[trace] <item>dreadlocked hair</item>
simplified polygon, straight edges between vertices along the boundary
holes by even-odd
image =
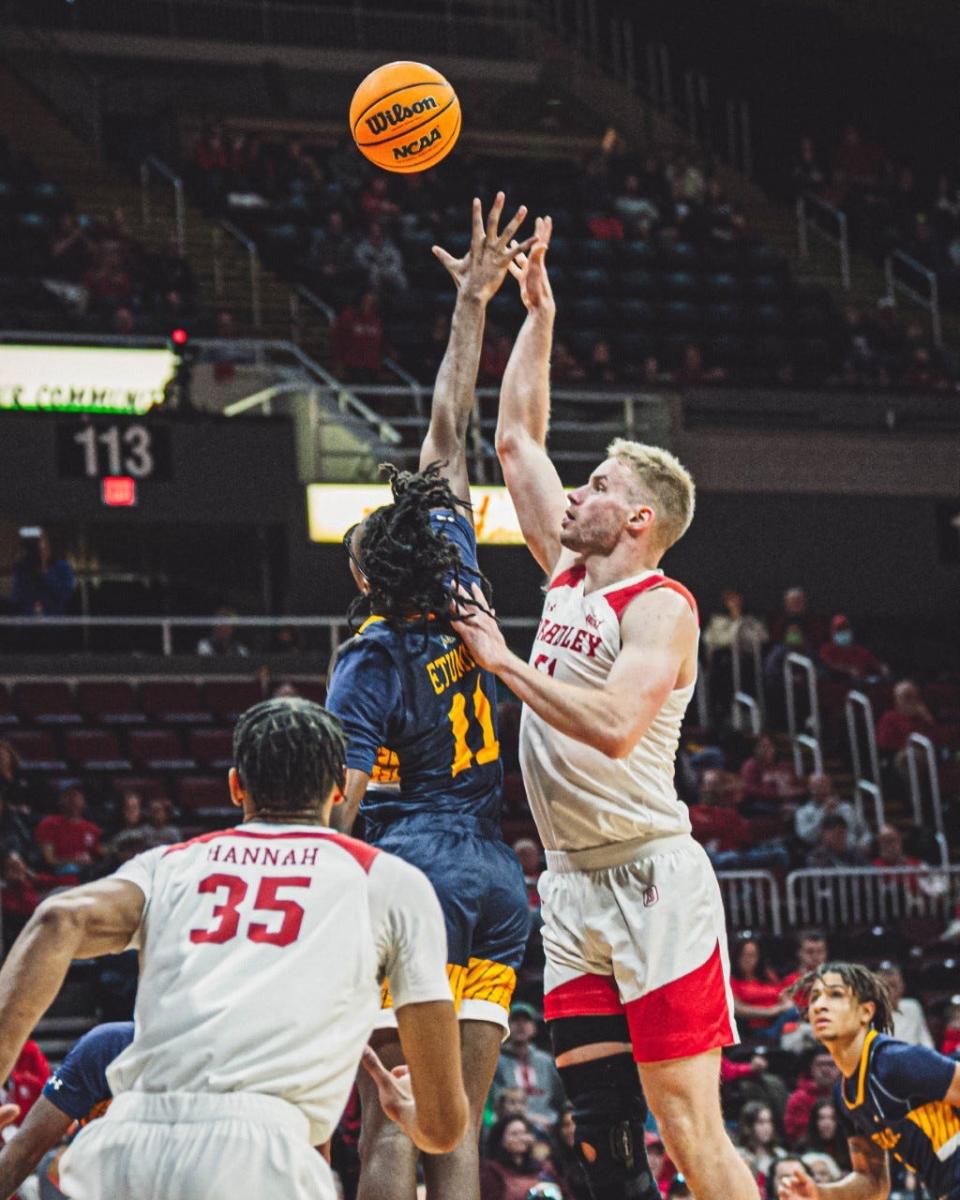
[[[786,992],[795,1002],[802,1014],[807,1013],[811,988],[816,980],[821,980],[828,974],[838,974],[859,1003],[872,1002],[875,1006],[875,1012],[870,1025],[881,1033],[893,1033],[894,1007],[886,984],[879,976],[860,964],[841,962],[827,962],[804,974]]]
[[[373,612],[394,624],[421,630],[425,639],[431,618],[448,626],[451,606],[457,600],[465,571],[457,547],[430,520],[431,512],[442,508],[452,513],[471,510],[469,502],[456,496],[441,471],[442,463],[436,462],[417,473],[401,471],[390,464],[380,465],[390,484],[394,502],[379,508],[364,519],[356,562],[371,590],[353,599],[347,614],[353,630]],[[492,593],[487,579],[473,568],[465,569],[471,580],[477,580],[488,599]]]
[[[257,808],[275,817],[318,810],[333,788],[343,788],[345,774],[346,740],[339,721],[320,705],[299,697],[284,697],[263,701],[246,710],[237,721],[233,738],[234,762],[242,784]]]

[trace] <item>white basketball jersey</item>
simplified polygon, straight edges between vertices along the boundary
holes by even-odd
[[[529,803],[545,849],[570,852],[622,842],[691,832],[687,806],[677,798],[674,782],[674,765],[681,724],[696,684],[674,690],[630,754],[617,760],[558,731],[524,705],[520,738],[521,767]],[[642,592],[655,587],[669,587],[684,594],[696,611],[695,603],[685,588],[655,571],[647,571],[584,595],[585,568],[578,566],[561,573],[550,586],[529,662],[562,682],[602,689],[621,648],[620,618],[628,603]]]
[[[151,850],[118,869],[116,877],[136,883],[147,899],[135,945],[141,949],[141,975],[136,1005],[134,1041],[107,1069],[111,1092],[249,1092],[279,1097],[300,1108],[309,1119],[313,1144],[327,1141],[345,1106],[363,1049],[380,1008],[380,980],[388,973],[395,1004],[451,999],[446,970],[446,935],[440,906],[426,876],[409,864],[323,827],[252,822],[178,845]]]

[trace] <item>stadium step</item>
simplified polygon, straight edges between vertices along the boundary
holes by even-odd
[[[139,185],[98,159],[50,106],[6,67],[0,69],[0,131],[18,151],[28,154],[73,200],[77,209],[96,219],[111,220],[117,209],[123,210],[133,235],[153,250],[162,250],[175,229],[171,190],[154,186],[151,197],[152,221],[145,229],[142,219],[142,193]],[[186,250],[197,280],[200,305],[209,314],[222,307],[233,311],[239,331],[255,336],[285,340],[291,339],[290,286],[260,264],[260,324],[255,326],[251,309],[249,262],[246,252],[229,237],[222,236],[219,269],[215,262],[214,237],[215,224],[189,203],[186,210]],[[313,350],[323,349],[323,340],[314,338]]]

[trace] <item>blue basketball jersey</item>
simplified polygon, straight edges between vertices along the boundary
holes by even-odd
[[[369,792],[360,810],[368,820],[388,822],[420,812],[443,812],[499,820],[502,773],[497,727],[495,677],[476,664],[460,639],[446,622],[430,622],[426,634],[421,623],[400,624],[372,615],[340,650],[330,682],[326,705],[343,723],[348,742],[347,765],[375,777],[389,760],[398,777],[400,789]],[[430,518],[459,549],[466,581],[477,575],[476,540],[472,524],[466,515],[440,510]]]
[[[910,1045],[872,1031],[867,1036],[858,1070],[853,1076],[839,1080],[836,1090],[836,1110],[847,1135],[868,1138],[917,1174],[934,1196],[960,1200],[960,1111],[945,1100],[958,1063],[926,1047]]]

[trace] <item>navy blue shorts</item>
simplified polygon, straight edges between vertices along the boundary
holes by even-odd
[[[505,1021],[516,982],[516,972],[523,959],[530,927],[530,916],[523,873],[515,852],[502,839],[498,824],[490,820],[454,814],[419,813],[381,825],[365,813],[366,841],[423,870],[436,891],[445,919],[448,943],[448,974],[461,1017]],[[485,1008],[488,1004],[498,1007],[502,1017]]]

